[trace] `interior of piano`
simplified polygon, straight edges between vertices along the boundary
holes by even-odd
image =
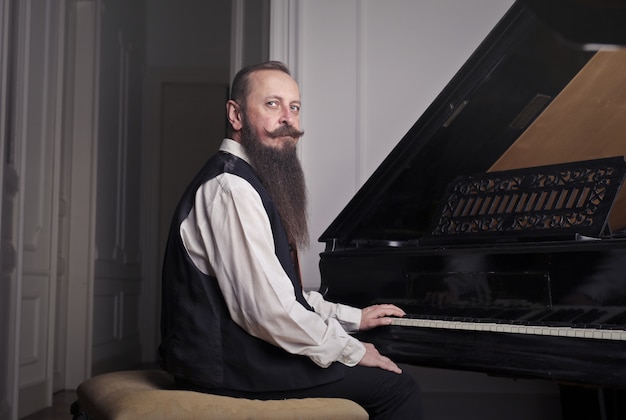
[[[626,49],[598,51],[584,67],[496,162],[488,171],[495,171],[571,162],[617,156],[626,156],[626,70]],[[621,188],[608,221],[613,231],[626,228],[626,188]]]

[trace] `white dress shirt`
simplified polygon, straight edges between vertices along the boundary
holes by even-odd
[[[231,316],[235,322],[250,334],[267,341],[291,353],[307,356],[320,366],[327,367],[333,362],[338,361],[348,366],[355,366],[365,354],[364,345],[348,333],[358,331],[362,310],[345,305],[327,302],[318,292],[304,292],[305,299],[316,310],[312,313],[296,301],[293,285],[275,254],[274,241],[268,216],[258,193],[247,181],[233,174],[223,173],[203,184],[197,191],[194,206],[180,228],[181,237],[191,259],[200,271],[217,279]],[[230,153],[249,162],[242,146],[233,140],[225,139],[219,149]]]

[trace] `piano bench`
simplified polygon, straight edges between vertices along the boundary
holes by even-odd
[[[72,404],[71,411],[74,420],[124,420],[148,418],[152,420],[189,419],[292,419],[368,419],[368,415],[364,409],[352,401],[338,398],[316,398],[273,400],[264,401],[228,397],[174,389],[174,378],[162,370],[132,370],[101,374],[91,378],[80,384],[77,390],[77,401]]]

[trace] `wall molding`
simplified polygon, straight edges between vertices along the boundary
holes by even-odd
[[[0,183],[3,187],[1,195],[0,218],[1,222],[0,249],[0,261],[2,261],[0,275],[0,305],[7,316],[3,317],[0,326],[0,333],[5,338],[0,348],[0,377],[2,381],[0,385],[0,418],[17,419],[19,365],[18,361],[19,347],[19,311],[20,291],[16,283],[15,273],[16,267],[16,252],[11,233],[3,230],[12,225],[12,210],[18,188],[18,177],[8,155],[10,151],[8,146],[12,140],[11,125],[13,106],[10,100],[11,96],[9,90],[13,84],[11,67],[12,59],[12,13],[14,5],[14,0],[0,0],[0,109],[4,110],[0,114]]]
[[[272,0],[270,7],[269,48],[269,59],[281,61],[286,64],[295,79],[299,81],[299,76],[302,65],[299,53],[301,50],[301,45],[298,27],[301,19],[300,14],[301,9],[299,0]]]

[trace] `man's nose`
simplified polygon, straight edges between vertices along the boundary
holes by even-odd
[[[294,122],[294,116],[290,108],[288,107],[284,107],[283,106],[282,111],[280,118],[280,123],[284,125],[287,125],[292,126]]]

